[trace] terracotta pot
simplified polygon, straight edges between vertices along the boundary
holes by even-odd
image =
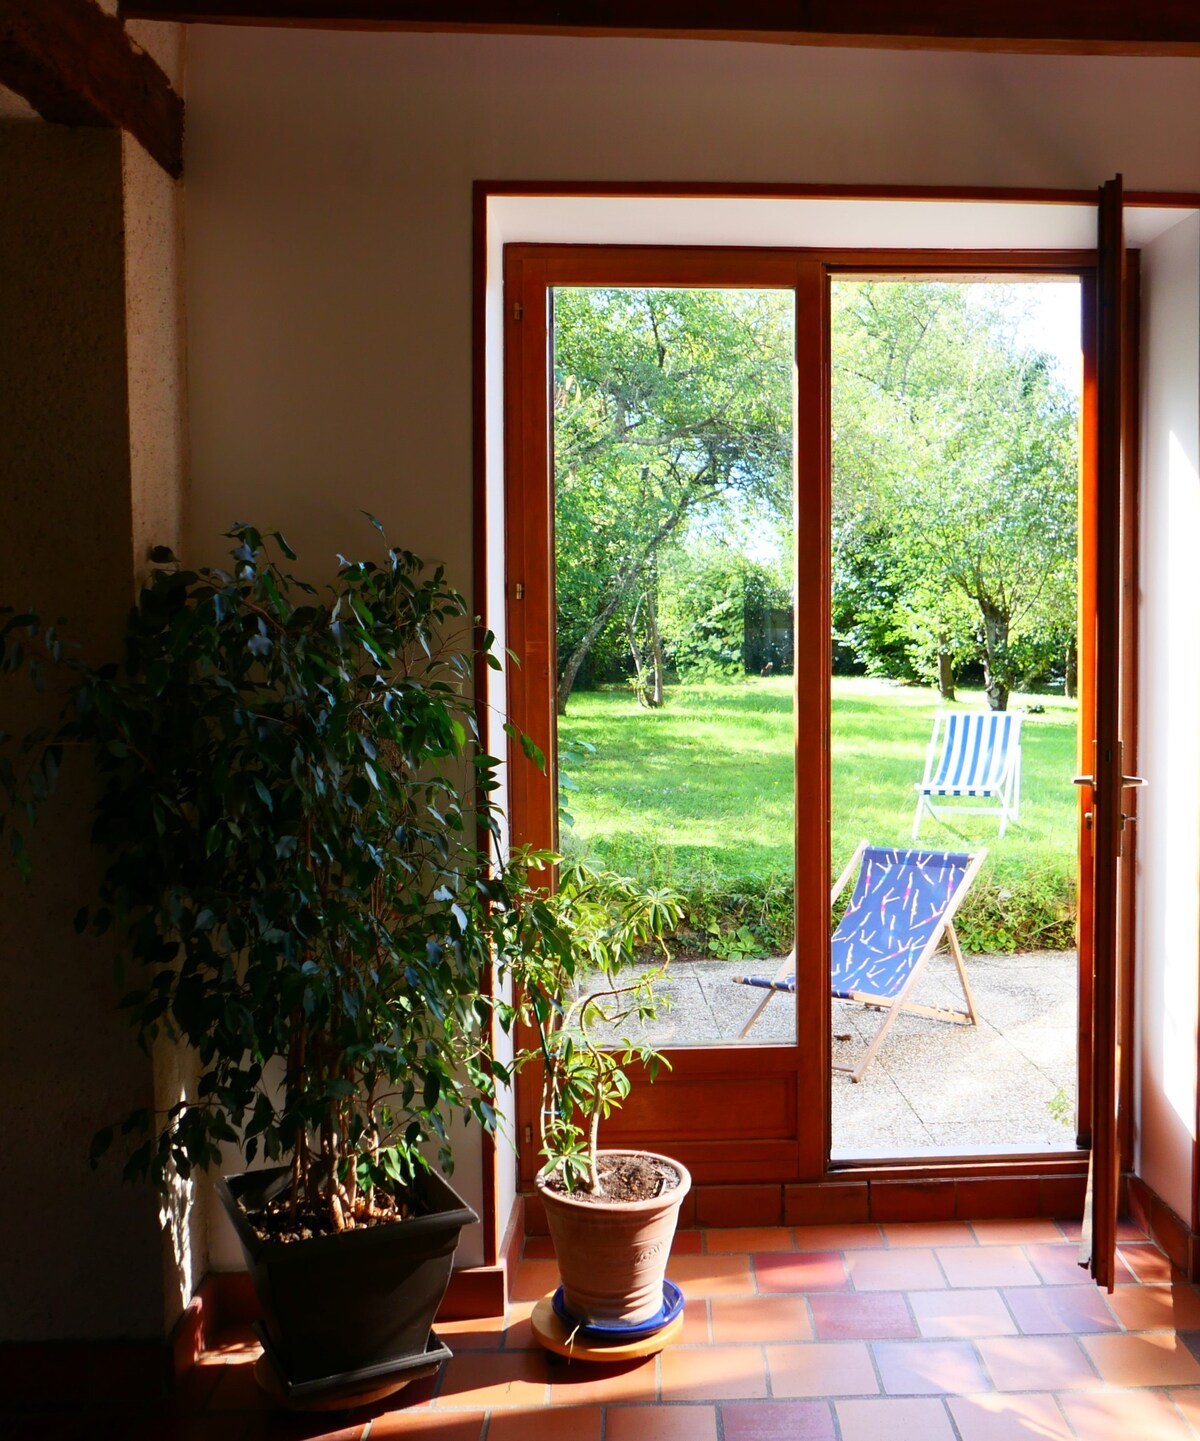
[[[662,1307],[665,1272],[681,1204],[691,1187],[691,1175],[680,1162],[650,1152],[602,1151],[600,1157],[641,1155],[666,1164],[679,1174],[680,1184],[656,1198],[633,1202],[583,1200],[548,1189],[539,1177],[537,1187],[543,1201],[563,1286],[563,1301],[574,1318],[593,1324],[635,1324],[650,1319]]]

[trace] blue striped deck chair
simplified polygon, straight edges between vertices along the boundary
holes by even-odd
[[[862,842],[832,889],[831,906],[857,870],[857,878],[851,898],[831,940],[831,988],[834,999],[887,1011],[881,1027],[856,1065],[835,1065],[835,1069],[847,1071],[859,1082],[901,1011],[958,1024],[979,1023],[953,919],[986,857],[986,850],[964,853],[870,846]],[[910,998],[924,967],[944,938],[955,964],[964,995],[964,1011],[915,1003]],[[775,978],[734,977],[738,983],[764,988],[767,993],[739,1035],[744,1039],[776,992],[796,992],[794,950]]]
[[[1020,737],[1021,717],[1004,712],[983,711],[979,712],[941,713],[936,716],[931,740],[927,749],[923,779],[916,784],[917,802],[911,838],[917,839],[925,811],[934,819],[949,812],[999,815],[999,837],[1004,835],[1008,821],[1019,821],[1021,757]],[[934,796],[998,801],[995,806],[934,805]]]

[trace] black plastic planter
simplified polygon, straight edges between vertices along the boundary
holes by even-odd
[[[415,1185],[422,1213],[411,1219],[292,1242],[261,1241],[250,1228],[239,1201],[254,1209],[283,1192],[290,1183],[291,1168],[274,1168],[218,1179],[216,1188],[238,1235],[262,1311],[267,1350],[290,1395],[322,1392],[403,1372],[442,1358],[443,1347],[430,1351],[431,1327],[449,1280],[461,1228],[479,1217],[438,1173],[423,1174]]]

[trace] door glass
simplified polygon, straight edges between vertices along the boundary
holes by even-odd
[[[685,914],[660,991],[670,1002],[657,1021],[615,1026],[611,1040],[631,1033],[669,1047],[734,1042],[764,997],[771,998],[747,1041],[789,1043],[796,1039],[793,996],[733,982],[736,975],[769,980],[789,973],[794,927],[793,515],[794,305],[791,291],[569,287],[553,291],[553,415],[559,849],[596,872],[678,892]]]
[[[836,281],[832,299],[832,851],[834,872],[850,871],[833,913],[833,1155],[1075,1148],[1077,998],[1075,769],[1078,678],[1077,530],[1081,383],[1079,282],[1000,283],[864,279]]]

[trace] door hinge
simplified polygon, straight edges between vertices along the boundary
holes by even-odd
[[[523,1131],[524,1142],[528,1145],[532,1143],[532,1129],[530,1124],[525,1124]]]
[[[523,582],[517,581],[514,587],[514,595],[516,600],[519,601],[523,600],[524,594],[524,587]]]
[[[513,305],[513,317],[514,321],[520,321],[523,317],[523,304],[519,301],[515,301]]]

